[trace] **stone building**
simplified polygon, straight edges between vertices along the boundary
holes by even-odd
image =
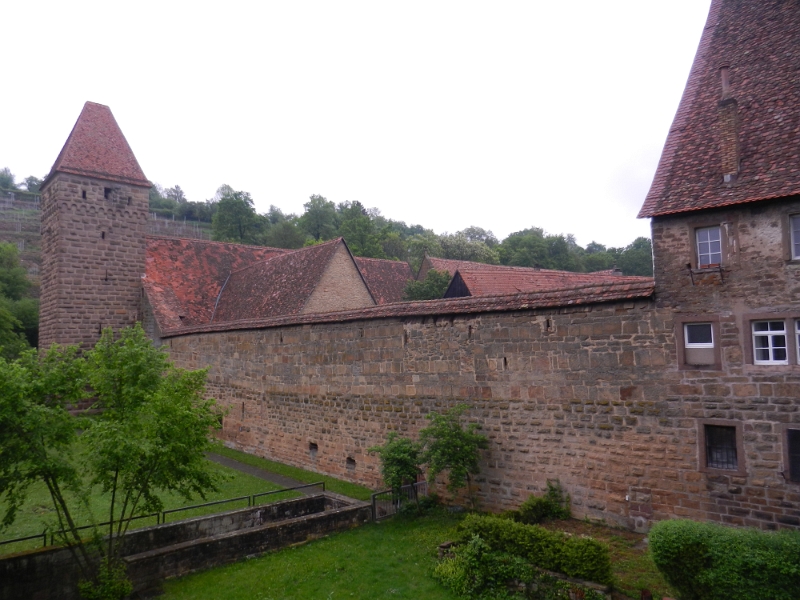
[[[768,528],[800,527],[800,290],[800,9],[796,0],[713,0],[693,67],[653,183],[639,216],[652,218],[655,280],[606,274],[564,275],[458,263],[447,269],[462,292],[438,301],[393,303],[406,268],[353,258],[341,239],[297,252],[187,240],[140,236],[139,198],[145,199],[147,183],[117,128],[94,138],[98,168],[71,157],[72,140],[90,137],[80,119],[45,185],[45,227],[50,229],[42,288],[51,287],[43,319],[47,340],[90,342],[100,325],[123,326],[140,317],[180,367],[210,367],[209,390],[228,410],[222,434],[227,444],[281,461],[371,485],[379,485],[378,460],[366,452],[394,430],[414,437],[430,412],[467,402],[470,419],[481,424],[491,443],[483,458],[478,497],[486,509],[511,508],[556,478],[571,495],[574,513],[646,530],[652,521],[677,516]],[[88,119],[113,120],[106,108],[87,104]]]

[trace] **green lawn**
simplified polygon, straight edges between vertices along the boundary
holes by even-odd
[[[452,599],[457,598],[432,578],[438,543],[453,538],[458,519],[443,512],[415,519],[396,517],[380,523],[368,524],[349,531],[245,561],[166,582],[164,599],[289,600],[353,598],[362,599],[424,599],[429,600]]]
[[[324,481],[326,486],[326,490],[364,501],[369,501],[374,490],[370,490],[369,488],[298,468],[279,463],[225,447],[220,447],[213,451],[218,454],[261,469],[288,477],[304,483],[312,483]]]
[[[182,497],[169,493],[163,497],[165,509],[169,509],[281,489],[281,487],[264,480],[209,462],[211,470],[220,475],[219,491],[206,493],[206,501],[198,497],[188,504]],[[49,495],[43,483],[31,487],[26,501],[13,524],[7,529],[0,533],[0,541],[20,537],[41,533],[46,526],[54,524],[55,515]],[[99,522],[107,521],[108,498],[100,494],[98,490],[90,497],[90,510],[79,509],[73,514],[78,522],[83,525],[91,523],[90,511]],[[184,511],[168,515],[168,522],[190,517],[246,507],[247,501],[241,500],[236,502],[223,504],[190,511]],[[0,545],[0,555],[42,546],[40,540],[33,540],[12,544]],[[271,502],[301,495],[297,492],[288,492],[283,494],[276,494],[259,500],[259,502]],[[133,523],[141,527],[155,524],[155,518],[138,520]],[[4,511],[4,506],[0,502],[0,511]]]

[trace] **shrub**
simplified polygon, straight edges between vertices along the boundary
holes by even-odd
[[[719,525],[675,520],[656,523],[650,533],[650,546],[655,564],[667,580],[679,593],[682,600],[729,600],[734,599],[751,600],[787,600],[798,597],[800,586],[800,532],[765,532],[748,529],[736,529]]]
[[[609,584],[613,581],[608,547],[590,538],[572,537],[560,532],[552,532],[536,525],[529,525],[494,516],[468,515],[460,526],[464,540],[470,539],[475,535],[479,535],[493,551],[507,553],[522,557],[535,566],[552,571],[563,573],[569,576],[597,582],[603,584]]]
[[[531,496],[522,504],[518,510],[507,513],[513,520],[528,524],[536,524],[553,519],[566,519],[571,516],[569,495],[564,494],[559,483],[547,481],[547,491],[544,496]]]

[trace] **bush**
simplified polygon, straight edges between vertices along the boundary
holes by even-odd
[[[494,516],[468,515],[460,526],[464,540],[469,540],[475,535],[479,535],[493,551],[507,553],[522,557],[535,566],[552,571],[563,573],[569,576],[592,581],[603,584],[611,584],[612,580],[611,564],[607,547],[599,542],[590,538],[572,537],[560,532],[552,532],[535,525],[529,525]]]
[[[712,524],[674,520],[657,523],[650,532],[650,547],[655,564],[667,580],[679,593],[682,600],[787,600],[798,597],[800,586],[800,532],[764,532],[756,530],[738,529]]]
[[[569,495],[564,494],[559,483],[547,481],[547,491],[544,496],[531,496],[515,511],[510,511],[504,514],[518,522],[529,524],[536,524],[553,519],[569,519],[571,515]]]

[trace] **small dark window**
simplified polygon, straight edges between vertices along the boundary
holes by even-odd
[[[711,323],[687,323],[685,326],[685,339],[686,347],[709,348],[713,348],[713,336]]]
[[[789,470],[789,479],[794,482],[800,482],[800,429],[788,429],[787,434]]]
[[[104,188],[104,198],[108,201],[111,197],[112,192],[112,188],[106,188],[108,187]]]
[[[315,460],[318,450],[318,444],[316,443],[310,442],[309,445],[309,449],[310,457]]]
[[[128,197],[127,200],[127,205],[130,205],[131,203],[131,197]]]
[[[347,470],[355,470],[356,466],[356,462],[353,458],[349,457],[347,457],[346,462],[346,466]]]
[[[87,197],[86,191],[84,190],[82,190],[82,199],[86,199]]]
[[[731,426],[705,425],[706,455],[706,466],[710,468],[732,470],[738,470],[736,434],[736,428]]]

